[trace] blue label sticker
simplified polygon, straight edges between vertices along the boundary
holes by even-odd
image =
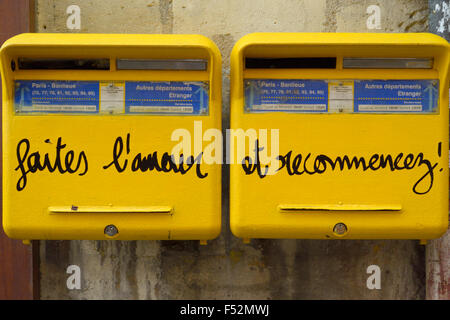
[[[245,108],[247,112],[327,112],[328,85],[324,80],[286,80],[264,79],[245,79]]]
[[[354,80],[355,92],[355,112],[384,113],[408,112],[419,113],[432,113],[436,112],[438,108],[439,90],[439,80],[364,80],[358,81]]]
[[[57,81],[35,80],[17,80],[15,83],[15,92],[14,103],[16,113],[98,113],[99,109],[99,83],[91,81]]]
[[[36,80],[16,80],[15,85],[15,91],[14,102],[15,112],[19,114],[40,114],[55,113],[88,114],[149,114],[172,115],[209,115],[209,82],[154,82],[88,81],[58,81]]]
[[[254,113],[265,112],[325,113],[438,113],[439,95],[439,80],[310,80],[244,79],[245,111]]]
[[[189,115],[209,115],[209,99],[208,94],[209,90],[209,86],[207,82],[126,82],[125,91],[125,112],[129,114],[156,114]]]

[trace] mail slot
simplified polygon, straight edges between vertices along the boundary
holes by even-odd
[[[195,139],[191,134],[196,126],[206,130],[212,128],[221,130],[221,59],[219,51],[213,42],[201,35],[130,35],[96,34],[21,34],[6,41],[1,50],[1,65],[3,89],[3,228],[10,238],[27,239],[206,240],[216,237],[220,231],[221,217],[221,175],[220,162],[204,162],[202,145],[191,152],[185,148],[177,154],[173,151],[184,137],[188,146]],[[177,134],[177,129],[188,134]]]
[[[443,38],[429,34],[359,34],[258,33],[245,36],[236,43],[231,56],[230,211],[231,231],[238,237],[247,238],[376,239],[428,239],[440,237],[448,227],[448,87],[449,45]]]

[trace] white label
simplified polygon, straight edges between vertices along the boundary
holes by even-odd
[[[123,82],[117,83],[119,82],[107,82],[103,83],[100,83],[100,113],[117,114],[122,114],[125,112],[125,108],[124,91],[125,85]]]
[[[354,93],[354,89],[353,82],[341,81],[343,82],[337,82],[329,83],[329,112],[334,113],[332,112],[339,113],[349,113],[353,112]]]

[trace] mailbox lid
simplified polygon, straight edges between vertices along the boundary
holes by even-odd
[[[221,127],[221,58],[217,47],[206,37],[195,35],[176,35],[23,34],[7,40],[1,50],[3,93],[3,213],[3,225],[9,237],[27,239],[112,239],[125,240],[148,239],[213,239],[220,231],[220,202],[220,165],[201,163],[198,175],[194,164],[188,171],[185,163],[184,171],[171,167],[168,157],[177,140],[170,140],[175,129],[185,129],[192,133],[191,139],[194,146],[194,125],[197,120],[202,130]],[[89,90],[93,85],[94,103],[98,103],[96,113],[70,112],[54,112],[18,113],[15,109],[15,86],[33,90],[32,84],[66,88],[70,87]],[[155,86],[170,87],[184,86],[191,90],[198,89],[204,84],[203,102],[209,110],[203,114],[168,114],[163,112],[149,113],[128,112],[135,103],[127,93],[130,88]],[[102,85],[112,85],[123,92],[125,106],[123,113],[111,114],[101,112]],[[39,69],[32,63],[21,68],[20,59],[33,62],[41,59],[55,61],[107,61],[107,69],[102,62],[89,69],[58,68],[52,65],[47,69]],[[164,61],[173,67],[167,69],[119,67],[119,61],[155,62]],[[174,62],[203,61],[205,66],[201,71],[188,68],[173,68]],[[108,225],[114,225],[120,232],[109,238],[104,232]],[[45,169],[36,169],[38,158],[42,168],[47,154],[49,161]],[[118,159],[113,163],[115,151]],[[152,108],[159,105],[151,102]],[[71,163],[70,170],[65,162]],[[58,151],[60,160],[57,165]]]
[[[239,160],[230,166],[230,220],[233,233],[237,236],[247,238],[339,238],[356,239],[399,238],[424,239],[438,237],[444,233],[448,224],[448,104],[448,43],[440,37],[428,34],[274,34],[250,34],[240,39],[232,51],[231,114],[231,129],[268,129],[268,142],[259,146],[271,149],[270,129],[279,129],[279,154],[283,158],[277,164],[284,167],[275,174],[261,178],[256,169],[251,173],[245,172]],[[333,83],[350,84],[355,88],[357,82],[395,82],[414,81],[435,82],[440,94],[438,109],[428,113],[382,112],[331,112],[327,110],[315,112],[295,112],[291,110],[246,110],[246,88],[257,80],[268,81],[278,89],[280,81],[287,85],[304,83],[312,89],[315,83],[325,83],[327,96]],[[343,63],[345,58],[394,59],[432,60],[431,68],[346,68]],[[344,166],[343,170],[339,170],[340,162],[332,169],[337,159],[364,159],[367,164],[377,156],[391,157],[393,162],[401,154],[402,167],[408,154],[417,160],[415,168],[391,171],[389,163],[381,169],[375,170]],[[318,58],[335,59],[335,65],[308,67],[268,66],[267,62],[276,63],[297,59],[304,64],[305,60]],[[432,187],[424,195],[413,192],[413,186],[425,175],[416,189],[420,193],[429,187],[430,179],[425,162],[418,166],[422,155],[434,167]],[[348,229],[342,236],[332,231],[338,223],[344,223]],[[247,59],[262,60],[263,67],[254,67],[254,62]],[[330,160],[322,173],[324,155]],[[317,158],[320,168],[314,173],[314,162]],[[302,165],[309,155],[307,170]],[[296,173],[291,167],[300,164]],[[255,159],[254,151],[246,153]],[[264,99],[270,102],[270,96]],[[287,170],[288,161],[291,169]],[[323,103],[328,107],[329,101]]]

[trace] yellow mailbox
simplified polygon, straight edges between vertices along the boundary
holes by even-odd
[[[3,227],[9,237],[23,239],[107,239],[130,240],[141,239],[198,240],[205,241],[216,237],[220,231],[221,217],[221,175],[220,162],[204,161],[201,132],[221,127],[221,58],[218,48],[207,38],[197,35],[127,35],[105,34],[22,34],[6,41],[1,50],[1,65],[3,88]],[[201,135],[194,138],[194,129]]]
[[[382,34],[258,33],[245,36],[235,44],[231,57],[230,221],[232,232],[240,238],[390,239],[429,239],[439,237],[446,231],[448,223],[448,141],[449,45],[443,38],[429,34]]]

